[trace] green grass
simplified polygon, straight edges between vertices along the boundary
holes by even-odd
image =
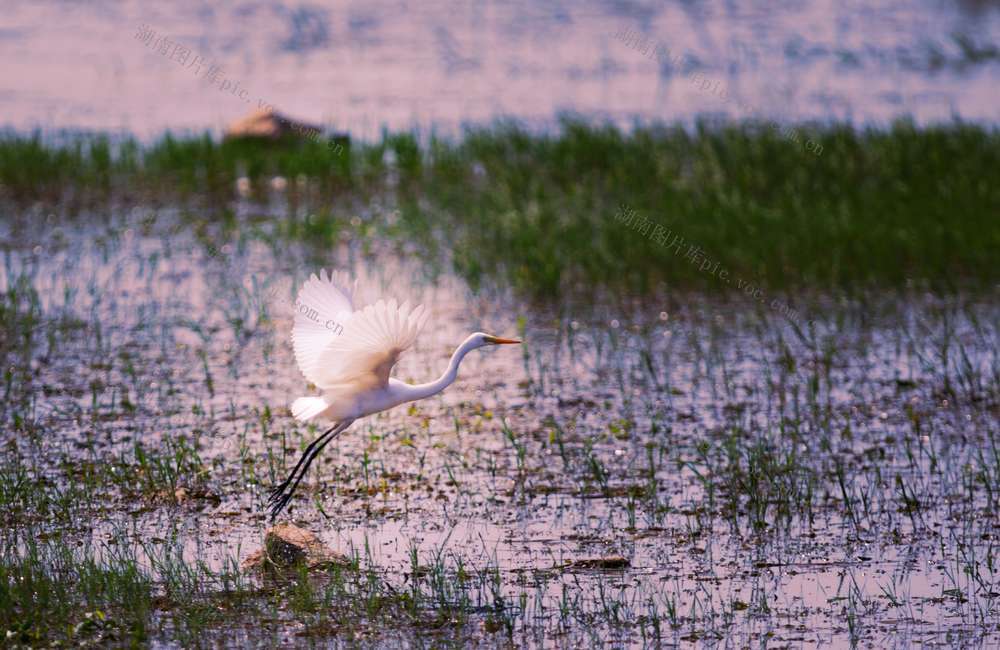
[[[481,398],[467,391],[458,405],[422,403],[398,420],[369,421],[322,462],[295,505],[295,517],[317,530],[372,528],[371,537],[349,547],[351,566],[280,576],[243,571],[238,561],[261,542],[263,500],[315,432],[291,422],[275,389],[300,382],[287,360],[263,361],[265,350],[286,334],[274,326],[255,326],[263,287],[219,282],[211,265],[191,267],[226,300],[215,313],[197,307],[197,292],[183,292],[175,316],[162,302],[176,287],[175,265],[165,264],[135,292],[135,276],[118,272],[121,257],[141,256],[150,265],[177,246],[171,227],[156,239],[119,238],[89,223],[63,225],[76,252],[98,238],[124,242],[106,258],[101,246],[35,270],[33,247],[12,250],[0,299],[0,318],[11,330],[0,342],[5,371],[0,413],[0,519],[0,633],[8,645],[158,646],[311,645],[376,646],[403,640],[419,647],[540,646],[550,638],[585,647],[642,643],[649,647],[731,638],[802,643],[802,630],[781,627],[790,619],[833,644],[910,634],[917,621],[951,617],[969,642],[994,640],[1000,573],[995,559],[1000,445],[993,415],[1000,398],[996,300],[917,293],[833,304],[809,326],[793,330],[775,310],[733,309],[713,296],[690,295],[651,310],[555,316],[513,296],[499,306],[517,315],[523,368]],[[201,216],[212,264],[253,262],[273,276],[297,246],[258,251],[232,243],[233,224]],[[123,302],[111,314],[150,313],[157,318],[119,321],[76,296],[98,286]],[[821,600],[800,604],[785,577],[800,573],[828,579]],[[623,569],[567,565],[569,559],[620,554],[632,563]],[[52,274],[74,280],[65,290],[49,290]],[[462,521],[490,522],[484,530],[451,528]],[[273,383],[247,383],[250,375],[272,375]],[[232,341],[245,341],[245,351],[230,358]],[[409,556],[388,558],[388,542]]]
[[[450,143],[395,134],[379,145],[355,146],[348,160],[312,163],[301,184],[287,166],[307,164],[311,146],[219,144],[209,139],[164,140],[145,148],[124,143],[54,147],[36,142],[33,156],[65,164],[50,177],[8,172],[1,187],[11,234],[0,277],[0,520],[0,637],[7,646],[377,646],[402,641],[420,647],[581,645],[677,645],[733,638],[740,644],[865,641],[920,632],[973,645],[994,642],[1000,577],[996,559],[1000,470],[1000,363],[995,295],[927,294],[921,288],[817,301],[802,312],[812,321],[792,328],[779,310],[735,307],[719,296],[677,291],[654,303],[561,311],[502,294],[484,315],[524,340],[520,356],[500,357],[512,372],[470,374],[449,393],[462,402],[427,403],[362,424],[313,470],[290,516],[331,536],[367,528],[347,567],[279,576],[243,571],[238,562],[261,543],[265,495],[317,432],[290,421],[283,394],[300,388],[274,290],[303,260],[341,258],[331,248],[351,239],[348,268],[379,264],[399,241],[474,278],[542,294],[579,283],[656,290],[658,280],[725,291],[724,285],[613,218],[621,203],[697,241],[748,281],[772,263],[792,238],[812,236],[807,227],[770,230],[770,244],[700,224],[692,207],[744,182],[714,179],[702,154],[713,146],[752,159],[718,132],[642,131],[630,134],[569,124],[562,134],[544,138],[503,126]],[[935,191],[965,183],[969,202],[992,200],[987,175],[996,135],[961,125],[915,132],[900,124],[892,132],[844,133],[868,159],[890,148],[952,141],[954,156],[912,174],[936,184],[905,206],[918,217],[939,209],[952,237],[969,237],[974,218],[986,215],[974,246],[953,248],[955,281],[996,281],[993,269],[968,263],[991,241],[990,211],[947,212]],[[885,260],[860,257],[852,276],[788,275],[774,287],[897,284]],[[880,245],[848,210],[843,233],[825,244],[826,258]],[[568,565],[569,559],[622,554],[632,566],[608,570]],[[831,139],[821,156],[801,157],[802,173],[834,176]],[[419,374],[443,366],[448,349],[415,349]],[[798,575],[825,582],[823,597],[806,604]],[[897,166],[878,170],[893,192],[910,183]],[[845,203],[880,188],[841,180]],[[896,215],[916,246],[943,245]],[[234,190],[241,169],[254,178],[249,198]],[[822,264],[789,249],[788,269]],[[291,179],[285,192],[270,190],[269,176],[281,172]],[[776,140],[773,155],[797,157],[796,146]],[[178,290],[178,270],[199,275],[188,290]],[[436,304],[465,304],[463,286]],[[929,266],[915,276],[932,282],[946,277]],[[689,207],[661,201],[668,185]],[[50,212],[61,216],[19,230],[23,223]],[[559,236],[531,239],[543,225]],[[801,309],[804,295],[782,296]],[[950,620],[931,631],[919,622]],[[582,243],[569,232],[597,233]],[[657,171],[673,159],[681,171]],[[760,146],[768,135],[743,135]],[[199,286],[215,297],[206,307]]]
[[[250,181],[249,201],[288,203],[278,234],[327,246],[350,229],[351,216],[364,215],[377,232],[417,246],[437,267],[450,266],[474,286],[496,281],[539,296],[595,286],[651,291],[661,283],[723,291],[727,284],[684,256],[692,243],[732,278],[771,289],[897,287],[913,281],[945,288],[992,284],[999,278],[994,253],[1000,246],[1000,186],[991,175],[1000,167],[1000,131],[963,123],[921,128],[903,120],[885,129],[855,129],[844,125],[799,128],[822,147],[820,156],[756,124],[689,130],[661,125],[624,130],[566,119],[557,133],[539,136],[513,123],[469,130],[459,140],[386,133],[379,142],[357,144],[339,155],[316,142],[217,142],[208,136],[179,138],[168,134],[146,147],[129,138],[114,142],[103,136],[72,136],[50,141],[38,134],[0,136],[0,197],[19,204],[40,201],[71,214],[107,205],[178,203],[218,209],[224,215],[239,198],[236,180],[245,175]],[[683,245],[673,249],[614,219],[623,205],[683,239]],[[289,179],[287,191],[269,190],[273,174]],[[399,208],[397,220],[384,219],[391,208]]]
[[[75,547],[58,537],[41,541],[27,536],[21,548],[9,543],[0,548],[0,630],[4,631],[8,643],[38,645],[46,641],[79,645],[109,643],[131,645],[146,640],[148,619],[152,607],[153,581],[140,567],[137,558],[126,545],[107,545],[99,555],[88,545]]]

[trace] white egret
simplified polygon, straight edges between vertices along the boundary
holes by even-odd
[[[407,301],[400,305],[394,300],[382,300],[358,310],[354,309],[356,283],[351,283],[345,273],[333,272],[328,276],[323,269],[318,276],[312,275],[298,293],[292,337],[296,360],[303,375],[320,389],[320,396],[298,398],[291,406],[293,417],[304,422],[324,418],[335,423],[308,446],[287,479],[272,490],[268,504],[272,521],[288,503],[312,462],[325,446],[359,418],[437,394],[455,381],[460,363],[469,351],[492,344],[519,344],[518,340],[502,338],[479,332],[471,334],[456,349],[445,372],[434,382],[412,385],[390,377],[390,372],[404,351],[411,347],[424,326],[428,315],[422,306],[411,309]]]

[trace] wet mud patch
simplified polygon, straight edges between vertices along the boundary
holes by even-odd
[[[433,324],[394,374],[405,381],[425,381],[441,372],[456,342],[479,328],[518,335],[527,342],[520,350],[469,355],[456,384],[440,396],[359,421],[317,460],[283,521],[309,531],[346,562],[294,570],[279,581],[243,568],[268,529],[264,508],[269,488],[283,478],[318,431],[292,421],[286,405],[308,391],[287,344],[295,284],[314,269],[316,250],[234,229],[228,255],[215,254],[162,222],[144,227],[127,216],[64,229],[70,245],[38,255],[29,244],[12,247],[2,270],[3,361],[0,514],[12,524],[0,533],[0,622],[20,643],[87,642],[278,645],[302,642],[392,646],[402,638],[427,645],[526,645],[789,644],[995,643],[998,581],[992,559],[998,537],[998,308],[992,299],[904,294],[869,296],[858,302],[828,299],[813,326],[800,329],[773,312],[696,295],[637,300],[633,306],[588,305],[569,315],[501,293],[471,298],[463,283],[444,275],[433,284],[378,244],[343,242],[322,261],[357,273],[366,292],[407,296],[432,308]]]

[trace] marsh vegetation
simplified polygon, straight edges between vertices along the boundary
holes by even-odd
[[[819,159],[749,126],[716,129],[640,128],[630,133],[568,121],[560,133],[543,137],[510,125],[470,132],[458,141],[396,133],[335,156],[309,143],[261,145],[169,136],[148,145],[103,137],[7,135],[0,144],[3,256],[0,272],[0,518],[0,627],[8,645],[217,644],[415,645],[716,646],[841,644],[989,646],[998,642],[1000,455],[997,272],[998,134],[967,124],[918,130],[903,122],[884,132],[830,127],[811,132],[825,148]],[[456,342],[475,328],[522,336],[521,355],[484,354],[468,360],[458,383],[439,397],[363,420],[330,446],[292,504],[288,517],[352,558],[349,565],[271,577],[244,570],[241,562],[260,545],[267,493],[317,432],[290,419],[286,404],[304,388],[287,343],[295,286],[320,265],[351,270],[366,293],[417,296],[432,309],[432,326],[396,374],[418,382],[439,373]],[[613,218],[622,203],[659,220],[768,292],[763,305]],[[793,320],[772,299],[805,316]]]

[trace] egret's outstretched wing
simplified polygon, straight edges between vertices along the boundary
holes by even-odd
[[[346,323],[351,319],[356,282],[351,282],[347,273],[335,271],[328,276],[325,270],[321,270],[318,278],[314,273],[300,289],[295,305],[295,316],[292,338],[296,360],[304,376],[316,385],[320,385],[320,376],[317,372],[317,363],[324,349],[335,339],[343,335]]]
[[[395,300],[378,302],[354,313],[345,326],[343,335],[332,339],[328,344],[313,367],[313,372],[318,379],[313,381],[321,388],[346,383],[365,383],[372,386],[385,386],[388,382],[390,371],[404,351],[411,346],[426,322],[427,314],[422,305],[410,310],[408,302],[398,306]]]

